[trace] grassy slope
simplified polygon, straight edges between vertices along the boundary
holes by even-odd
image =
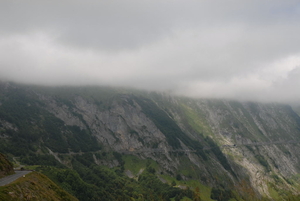
[[[213,133],[206,120],[204,114],[200,114],[202,113],[200,111],[196,111],[195,108],[190,107],[187,105],[183,103],[181,103],[181,107],[183,110],[186,117],[187,121],[192,128],[199,133],[203,134],[205,136],[213,136]]]
[[[176,183],[176,186],[187,186],[193,190],[194,192],[197,187],[199,190],[199,195],[202,200],[207,201],[213,201],[210,197],[211,189],[211,187],[206,186],[195,180],[191,180],[187,181],[181,180],[180,181],[175,178],[168,175],[159,175],[159,177],[163,179],[164,179],[170,186],[173,181]],[[125,162],[124,166],[126,170],[130,170],[136,176],[141,169],[145,169],[150,166],[154,168],[155,169],[157,168],[157,164],[152,160],[151,159],[147,159],[143,160],[131,155],[125,155],[124,154],[123,159]],[[185,199],[188,200],[188,198]]]
[[[58,201],[62,200],[67,201],[76,201],[77,199],[59,187],[53,182],[43,174],[37,172],[33,172],[23,177],[10,184],[2,187],[0,187],[0,200],[12,201],[17,200],[30,200],[35,201],[44,200]]]
[[[173,181],[175,182],[177,186],[187,186],[193,190],[194,191],[198,188],[200,198],[205,201],[213,201],[210,197],[211,191],[211,187],[206,186],[202,184],[198,181],[194,180],[182,181],[184,180],[179,181],[172,177],[168,175],[160,175],[160,177],[167,181],[167,183],[171,184]]]
[[[125,170],[129,170],[135,175],[137,175],[138,174],[140,170],[145,169],[147,167],[151,167],[155,169],[159,168],[158,167],[158,164],[154,161],[150,159],[142,160],[135,156],[131,155],[123,155],[122,158],[125,163],[124,166]]]

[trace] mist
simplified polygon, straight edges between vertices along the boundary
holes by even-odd
[[[206,98],[221,98],[256,101],[300,102],[300,48],[300,2],[291,0],[285,1],[240,1],[236,0],[226,1],[199,1],[189,0],[185,1],[129,0],[99,1],[89,0],[85,1],[73,0],[54,1],[20,0],[5,0],[0,2],[0,79],[4,81],[55,86],[64,85],[104,85],[130,87],[146,90],[165,91],[179,95]]]

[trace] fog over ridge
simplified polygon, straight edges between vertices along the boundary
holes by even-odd
[[[300,48],[300,2],[291,0],[285,1],[241,1],[233,0],[224,2],[220,0],[212,1],[179,0],[171,1],[143,1],[131,0],[125,1],[65,0],[61,1],[13,0],[0,1],[0,79],[25,83],[49,85],[106,85],[130,87],[148,90],[168,91],[177,94],[195,97],[222,98],[246,100],[292,102],[290,101],[300,101]]]

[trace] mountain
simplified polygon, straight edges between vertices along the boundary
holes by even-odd
[[[2,82],[0,86],[0,151],[19,159],[21,163],[29,165],[43,165],[52,166],[58,169],[41,168],[42,171],[72,194],[76,195],[76,189],[72,182],[67,183],[57,177],[57,172],[74,171],[71,175],[84,186],[92,185],[96,197],[105,196],[112,200],[115,195],[112,191],[122,189],[119,193],[131,199],[140,199],[138,195],[130,192],[137,188],[141,196],[152,194],[165,200],[173,197],[179,200],[184,198],[210,200],[257,200],[298,200],[300,189],[300,158],[299,154],[300,132],[300,116],[288,105],[273,103],[262,103],[209,99],[195,99],[183,97],[177,97],[161,93],[137,91],[128,89],[90,86],[84,87],[51,87],[33,86]],[[160,192],[147,184],[151,181],[160,186],[159,182],[164,182],[183,190],[170,193],[174,187]],[[104,175],[110,175],[109,184],[106,190],[103,182]]]

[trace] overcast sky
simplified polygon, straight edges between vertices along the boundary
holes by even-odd
[[[197,97],[229,98],[247,100],[288,101],[300,101],[300,5],[298,0],[196,0],[52,0],[0,0],[0,79],[25,83],[53,85],[86,85],[92,84],[135,87],[141,89],[167,91]]]

